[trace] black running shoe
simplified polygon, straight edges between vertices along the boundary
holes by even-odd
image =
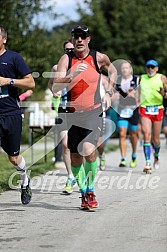
[[[121,159],[121,161],[119,165],[119,167],[126,167],[127,165],[127,163],[125,159]]]
[[[31,201],[32,193],[30,186],[30,180],[29,178],[28,184],[25,189],[24,187],[23,189],[23,186],[21,186],[21,200],[22,204],[26,205]]]

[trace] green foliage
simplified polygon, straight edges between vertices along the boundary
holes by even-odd
[[[4,153],[0,153],[1,158],[0,161],[0,167],[1,165],[0,174],[0,192],[5,191],[10,189],[9,185],[8,184],[10,178],[16,171],[16,170],[8,160],[7,155]],[[38,175],[44,174],[48,171],[53,170],[55,170],[55,168],[51,160],[54,154],[53,155],[53,151],[48,154],[48,162],[46,163],[44,163],[43,159],[31,167],[29,168],[28,173],[30,174],[31,178],[35,176],[40,176]],[[15,174],[16,175],[12,177],[12,182],[14,186],[18,186],[19,180],[20,182],[20,176]]]
[[[0,1],[0,24],[6,28],[8,32],[8,39],[7,48],[16,51],[20,53],[33,71],[38,73],[39,77],[35,78],[36,84],[36,88],[34,91],[33,99],[44,98],[44,92],[47,87],[48,79],[43,77],[43,73],[49,72],[54,64],[56,64],[63,52],[62,46],[64,41],[68,38],[69,34],[67,34],[64,30],[60,28],[52,31],[52,33],[44,29],[40,28],[40,24],[34,24],[32,19],[40,13],[46,15],[50,14],[52,17],[56,18],[57,16],[47,4],[47,8],[43,9],[45,5],[41,3],[47,3],[47,0],[8,0],[4,1]],[[42,93],[43,95],[39,94]]]
[[[26,47],[23,53],[26,52],[27,55],[29,55],[29,59],[28,57],[27,62],[31,67],[32,70],[33,68],[33,72],[37,72],[39,73],[39,77],[35,79],[36,83],[36,89],[35,93],[38,95],[40,91],[42,91],[44,95],[44,91],[47,87],[47,85],[49,78],[46,78],[44,73],[46,72],[50,72],[53,65],[57,64],[60,57],[63,53],[63,44],[66,39],[67,41],[68,35],[63,30],[55,31],[51,32],[53,33],[48,33],[48,32],[40,28],[36,27],[35,29],[29,32],[26,36],[26,43],[25,45]]]
[[[131,60],[136,74],[143,73],[145,61],[151,58],[155,58],[160,63],[160,71],[166,74],[167,70],[166,63],[167,55],[166,57],[167,45],[166,41],[167,33],[167,4],[166,0],[157,1],[153,0],[83,0],[86,4],[86,8],[82,9],[80,5],[76,6],[81,18],[78,22],[73,22],[69,20],[67,23],[48,31],[46,28],[42,28],[39,24],[34,25],[33,21],[34,17],[41,13],[52,16],[54,19],[59,17],[48,4],[48,0],[0,0],[0,25],[4,25],[8,31],[8,42],[7,47],[21,53],[33,72],[38,72],[39,77],[35,78],[36,84],[36,88],[32,99],[43,99],[44,95],[44,91],[47,87],[48,80],[43,73],[50,72],[53,65],[58,63],[59,58],[63,54],[63,50],[62,46],[65,40],[69,38],[71,29],[75,24],[82,23],[86,25],[90,28],[92,38],[90,46],[98,51],[106,53],[112,61],[119,59]],[[47,3],[47,6],[43,2]]]
[[[81,22],[89,26],[93,37],[92,46],[98,50],[106,53],[110,56],[111,60],[124,59],[130,59],[136,72],[139,73],[144,70],[145,61],[151,58],[155,58],[160,63],[161,69],[166,74],[166,55],[167,45],[166,40],[167,32],[166,28],[167,22],[167,4],[166,0],[157,1],[155,0],[93,0],[89,1],[86,1],[91,12],[87,14],[81,9],[79,9],[81,17]]]
[[[0,173],[0,192],[8,190],[10,190],[10,188],[8,184],[10,178],[16,171],[16,170],[9,161],[6,154],[1,152],[0,155],[1,156],[0,161],[0,168],[1,166]],[[47,162],[45,163],[43,158],[40,160],[35,164],[28,169],[28,174],[29,174],[31,178],[44,174],[49,171],[55,170],[56,169],[54,163],[51,161],[53,156],[54,156],[54,150],[47,155]],[[114,151],[118,149],[118,145],[113,145],[115,144],[108,143],[106,147],[105,145],[105,153],[110,153],[108,152]],[[20,176],[15,174],[16,175],[12,177],[12,182],[14,186],[18,186],[20,184],[18,184],[20,180]],[[43,153],[43,150],[40,151]]]
[[[9,190],[8,182],[9,178],[14,171],[15,173],[15,171],[12,166],[9,162],[7,158],[7,155],[3,153],[0,153],[1,158],[0,161],[1,165],[0,174],[0,192],[2,191]],[[18,178],[19,177],[15,178],[15,183]]]
[[[24,36],[31,28],[32,30],[32,19],[34,15],[41,11],[42,11],[41,4],[41,0],[14,0],[16,1],[10,0],[3,1],[5,0],[1,1],[0,2],[0,10],[1,8],[0,17],[0,24],[5,27],[8,31],[8,41],[9,47],[13,49],[14,50],[18,50],[19,47],[20,52],[24,46],[25,41]]]

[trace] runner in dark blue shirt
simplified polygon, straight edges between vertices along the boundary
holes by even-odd
[[[21,198],[22,204],[27,204],[30,202],[32,193],[29,185],[30,179],[27,175],[26,170],[26,166],[24,158],[19,154],[20,150],[20,146],[22,127],[22,111],[19,105],[19,98],[17,88],[24,88],[31,89],[35,87],[35,83],[31,73],[30,69],[25,62],[20,54],[6,49],[5,47],[7,40],[7,33],[4,27],[0,26],[0,145],[7,154],[10,162],[15,166],[17,170],[20,174],[22,183],[21,186]]]

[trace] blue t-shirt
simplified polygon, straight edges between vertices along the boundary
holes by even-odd
[[[32,72],[20,54],[16,52],[10,50],[6,50],[1,56],[0,54],[0,76],[3,77],[15,79],[23,78],[23,77]],[[20,109],[19,102],[19,98],[17,90],[17,87],[15,87],[11,85],[8,85],[0,87],[0,115],[8,116],[9,115],[15,115],[22,114],[22,110]]]

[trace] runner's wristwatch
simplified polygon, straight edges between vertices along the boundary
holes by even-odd
[[[10,79],[9,85],[13,85],[14,84],[14,80],[12,79]]]

